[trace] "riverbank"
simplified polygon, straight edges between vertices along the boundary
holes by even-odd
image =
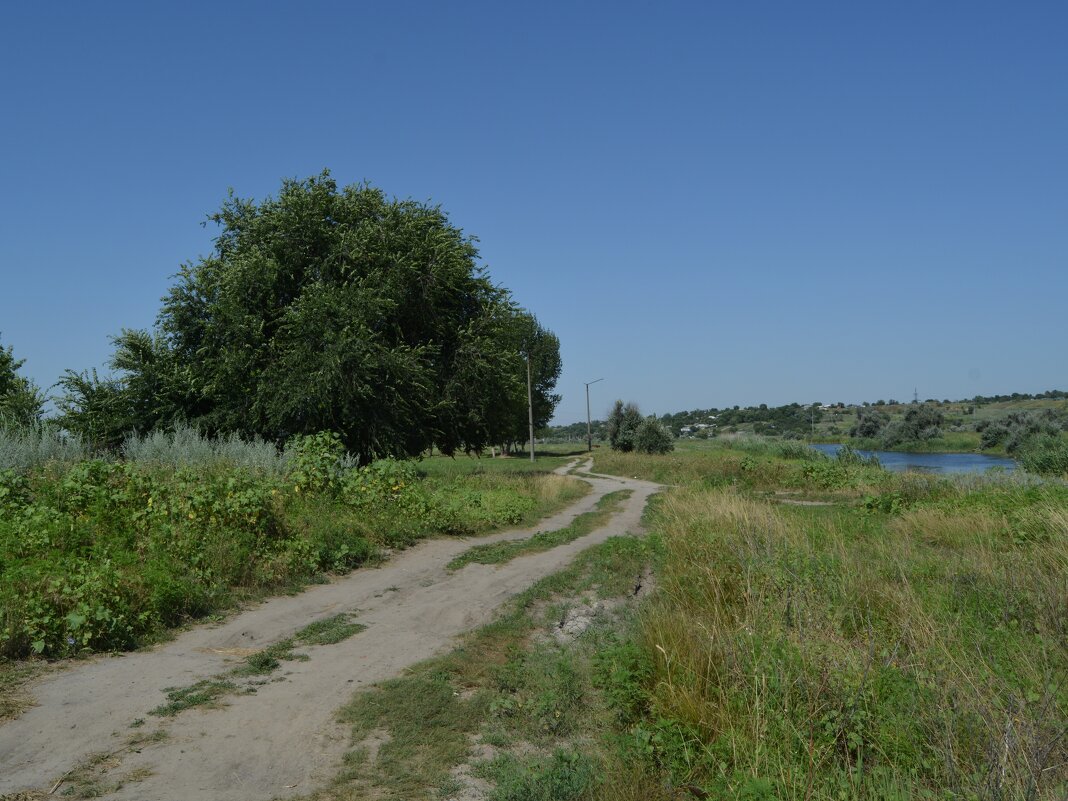
[[[650,525],[664,548],[656,569],[657,589],[625,641],[636,653],[619,693],[629,761],[641,765],[648,798],[675,798],[659,788],[696,788],[698,797],[733,799],[1061,798],[1068,788],[1068,688],[1055,678],[1068,674],[1065,627],[1068,616],[1068,488],[1019,476],[940,477],[914,473],[892,474],[862,464],[807,462],[792,450],[749,452],[720,448],[657,460],[628,454],[600,453],[599,470],[651,477],[676,485],[658,505]]]
[[[1006,456],[1004,444],[985,449],[981,447],[981,435],[976,432],[951,432],[930,440],[905,442],[888,448],[883,446],[878,439],[856,438],[838,435],[819,436],[805,440],[815,444],[847,444],[859,450],[877,451],[882,450],[903,453],[975,453],[993,456]]]

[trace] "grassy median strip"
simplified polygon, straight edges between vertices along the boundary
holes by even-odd
[[[232,680],[269,674],[280,667],[282,661],[307,660],[307,655],[296,653],[294,649],[301,646],[335,644],[364,630],[366,626],[352,620],[350,614],[342,613],[312,623],[299,630],[294,636],[280,641],[245,658],[243,663],[218,677],[200,681],[187,687],[166,689],[168,702],[151,710],[151,714],[168,718],[194,706],[215,706],[220,698],[238,693],[254,693],[257,685],[265,682],[252,682],[241,686]]]
[[[631,490],[621,490],[603,496],[593,511],[580,515],[567,527],[552,531],[538,533],[528,538],[490,543],[475,546],[462,553],[447,564],[447,569],[456,570],[470,563],[489,564],[501,564],[523,555],[545,551],[570,542],[588,534],[606,522],[632,492]]]

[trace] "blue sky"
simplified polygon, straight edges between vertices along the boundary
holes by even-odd
[[[0,343],[13,346],[30,376],[46,387],[66,368],[104,367],[119,329],[150,326],[177,266],[210,250],[212,230],[200,224],[233,187],[241,196],[264,197],[285,177],[306,177],[328,167],[341,184],[366,180],[394,195],[441,203],[456,224],[477,237],[490,274],[561,336],[564,361],[559,422],[585,418],[584,381],[605,377],[593,390],[595,416],[619,396],[657,413],[697,407],[912,397],[951,397],[1068,387],[1068,46],[1068,4],[1059,2],[561,3],[104,3],[5,3],[0,28]]]

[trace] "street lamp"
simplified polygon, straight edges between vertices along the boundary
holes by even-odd
[[[590,413],[589,386],[605,379],[600,378],[590,382],[585,382],[587,406],[587,432],[588,452],[592,453],[592,431]]]

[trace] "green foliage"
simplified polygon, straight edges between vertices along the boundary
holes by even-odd
[[[843,444],[835,454],[835,460],[844,465],[877,468],[881,466],[879,459],[874,453],[865,456],[849,444]]]
[[[879,437],[890,421],[889,415],[878,409],[871,407],[858,410],[855,424],[850,428],[849,436],[864,439],[874,439]]]
[[[643,610],[637,633],[600,651],[595,675],[625,734],[623,748],[644,774],[718,798],[1058,798],[1068,784],[1064,738],[1068,699],[1064,685],[1066,605],[1063,580],[1068,492],[1058,483],[997,476],[953,480],[870,470],[851,457],[779,467],[778,493],[806,470],[810,485],[830,484],[851,497],[847,504],[804,506],[770,504],[746,494],[741,478],[710,488],[708,474],[760,476],[755,488],[775,490],[773,457],[754,449],[741,459],[725,449],[679,455],[671,477],[685,486],[665,496],[652,518],[666,550],[657,571],[658,591]],[[641,472],[639,456],[611,454],[631,474]]]
[[[648,713],[649,687],[654,671],[654,662],[651,655],[634,640],[615,640],[598,650],[594,657],[594,684],[601,690],[616,716],[618,725],[628,728],[642,720]]]
[[[134,414],[130,399],[121,380],[113,377],[101,379],[95,370],[80,372],[67,370],[57,385],[64,391],[55,400],[58,413],[55,423],[63,429],[77,436],[95,451],[117,451],[130,432],[140,427]]]
[[[189,426],[179,425],[170,430],[157,429],[143,436],[131,434],[126,437],[121,448],[122,457],[129,462],[160,467],[198,467],[212,469],[237,467],[280,477],[288,472],[291,454],[281,450],[275,445],[258,438],[246,440],[233,433],[224,437],[212,438]]]
[[[639,425],[634,435],[633,446],[635,452],[649,454],[665,454],[671,452],[674,448],[674,438],[668,429],[653,417],[646,417]]]
[[[1037,437],[1055,437],[1068,426],[1068,417],[1051,409],[1046,409],[1038,412],[1020,411],[1011,413],[1000,419],[983,421],[976,425],[976,430],[981,432],[981,447],[990,448],[1004,444],[1007,453],[1016,454],[1026,447],[1030,439]]]
[[[40,420],[44,402],[44,396],[32,381],[17,374],[25,360],[15,360],[11,346],[6,348],[0,345],[0,428],[32,425]]]
[[[344,640],[365,629],[365,625],[352,621],[348,614],[338,614],[315,622],[304,627],[297,633],[296,640],[301,643],[311,645],[324,645],[335,644]]]
[[[1019,450],[1019,456],[1022,463],[1027,470],[1037,474],[1061,476],[1068,476],[1068,439],[1063,435],[1055,435],[1047,433],[1033,436],[1027,439]]]
[[[334,432],[320,432],[315,434],[297,435],[287,443],[287,451],[290,456],[290,469],[289,476],[297,492],[324,492],[336,489],[341,479],[342,471],[342,462],[345,452],[340,436]]]
[[[616,400],[609,416],[606,427],[608,438],[612,449],[623,452],[628,452],[634,449],[638,431],[644,419],[637,405],[633,403],[624,404],[623,400]]]
[[[28,427],[8,427],[0,426],[0,470],[11,470],[22,473],[51,464],[69,464],[86,458],[89,454],[88,449],[79,437],[61,432],[54,426],[44,424]]]
[[[903,420],[890,423],[883,428],[879,435],[881,446],[887,449],[893,448],[906,443],[921,442],[940,437],[942,433],[941,428],[944,422],[944,416],[941,410],[932,405],[925,405],[910,407],[906,412]]]
[[[316,434],[297,441],[289,451],[290,474],[279,473],[276,458],[265,469],[238,467],[201,439],[169,441],[137,462],[80,461],[72,465],[55,462],[25,471],[0,470],[0,656],[63,656],[88,651],[126,649],[151,639],[164,629],[228,604],[237,593],[293,586],[327,571],[345,571],[371,560],[381,548],[398,548],[437,533],[471,533],[520,522],[576,497],[572,480],[556,476],[501,475],[422,479],[411,462],[379,461],[358,469],[345,466],[336,437]],[[189,466],[174,467],[169,461],[175,451],[199,455]],[[250,451],[226,442],[239,457]]]
[[[596,767],[589,757],[572,750],[556,749],[550,757],[534,757],[520,758],[505,754],[480,769],[479,774],[492,780],[496,785],[489,796],[490,801],[576,801],[587,797],[587,793],[594,787],[597,779]]]
[[[187,709],[202,706],[216,704],[219,699],[234,692],[238,688],[231,680],[203,680],[190,686],[182,688],[171,688],[166,691],[167,703],[150,710],[150,714],[165,717],[172,717]]]
[[[434,445],[446,454],[514,440],[526,423],[526,355],[533,371],[535,423],[547,423],[559,398],[552,391],[560,371],[559,341],[514,304],[507,291],[493,284],[479,264],[475,240],[454,226],[440,207],[389,199],[379,190],[363,184],[339,188],[327,172],[303,181],[285,180],[277,197],[256,202],[231,196],[211,219],[220,227],[212,255],[184,266],[164,300],[154,332],[124,330],[115,340],[114,379],[70,371],[60,383],[66,392],[58,402],[64,426],[97,447],[117,449],[130,430],[147,431],[187,422],[208,433],[235,432],[248,439],[258,436],[275,443],[325,430],[337,431],[344,448],[365,464],[379,457],[412,457]]]
[[[776,447],[775,452],[779,457],[786,459],[805,461],[820,461],[826,458],[824,454],[805,443],[796,441],[786,441],[781,443]]]

